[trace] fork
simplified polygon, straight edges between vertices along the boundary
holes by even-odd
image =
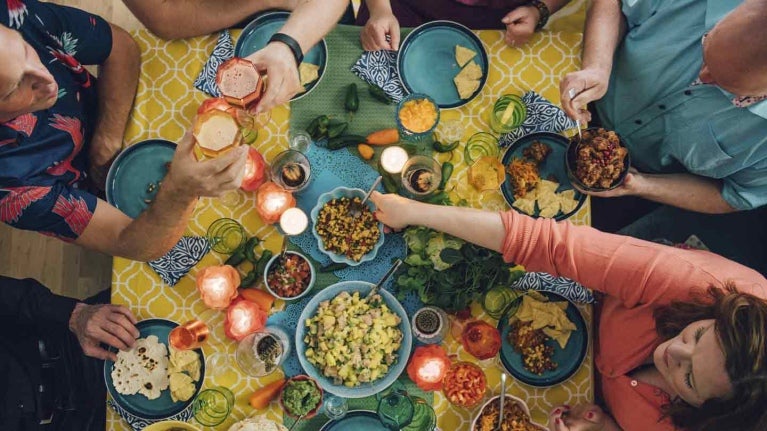
[[[580,121],[577,117],[576,120],[576,124],[579,141],[579,144],[582,139],[581,125]],[[568,90],[568,95],[571,100],[577,96],[578,94],[574,88],[572,88]]]
[[[372,186],[369,190],[364,197],[361,202],[357,203],[353,199],[350,203],[349,208],[349,214],[354,218],[358,218],[361,216],[362,210],[366,202],[371,194],[382,180],[382,176],[379,176],[374,182]]]
[[[397,259],[392,266],[376,285],[374,285],[370,292],[366,295],[365,300],[366,300],[374,296],[382,285],[389,279],[391,275],[395,273],[402,263],[403,263],[401,259]]]

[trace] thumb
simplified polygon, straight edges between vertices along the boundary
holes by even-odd
[[[507,14],[501,21],[504,24],[508,25],[513,23],[518,20],[524,16],[524,14],[521,8],[516,8]]]
[[[178,143],[176,151],[180,152],[182,154],[188,154],[192,152],[194,145],[194,138],[192,134],[191,130],[187,130],[184,135]]]

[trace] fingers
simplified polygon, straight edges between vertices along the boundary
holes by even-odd
[[[129,350],[130,346],[119,337],[110,332],[118,325],[112,324],[108,324],[103,327],[99,327],[93,330],[94,331],[89,331],[90,337],[97,341],[108,345],[120,350]]]
[[[399,49],[400,39],[400,27],[396,19],[391,25],[389,31],[389,35],[391,39],[390,44],[392,50],[396,51]]]
[[[117,361],[117,357],[116,353],[112,352],[95,345],[88,345],[82,350],[87,356],[102,360],[106,360]]]
[[[126,317],[133,326],[139,322],[127,306],[119,305],[110,305],[111,309],[114,313],[118,313]],[[135,335],[138,336],[138,330]]]
[[[566,427],[562,418],[565,412],[569,412],[569,408],[565,406],[559,406],[553,410],[549,415],[549,427],[550,431],[565,431],[569,429]]]
[[[369,199],[375,203],[378,208],[378,204],[383,196],[383,194],[376,190],[374,190],[371,194],[369,198]]]
[[[206,160],[200,163],[200,172],[204,174],[204,175],[213,176],[220,174],[230,168],[233,164],[239,160],[247,158],[247,153],[249,146],[242,145],[233,149],[218,157],[208,160]]]
[[[134,323],[135,319],[125,307],[112,305],[111,308],[111,312],[107,318],[110,322],[117,324],[128,332],[132,338],[131,343],[140,336],[140,334]]]
[[[526,16],[526,13],[523,8],[516,8],[507,14],[501,21],[503,24],[508,25],[513,23]]]

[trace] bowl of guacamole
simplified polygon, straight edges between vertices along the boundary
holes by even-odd
[[[298,375],[288,380],[282,389],[280,397],[280,404],[287,415],[293,418],[298,418],[302,416],[306,419],[314,417],[317,413],[322,404],[323,392],[315,380],[305,375]]]

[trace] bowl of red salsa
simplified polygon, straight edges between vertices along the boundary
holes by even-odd
[[[278,254],[272,257],[267,264],[264,273],[264,282],[267,289],[271,294],[280,299],[289,301],[298,299],[304,296],[310,291],[314,284],[315,280],[315,272],[313,266],[305,256],[297,252],[288,251],[282,256]]]

